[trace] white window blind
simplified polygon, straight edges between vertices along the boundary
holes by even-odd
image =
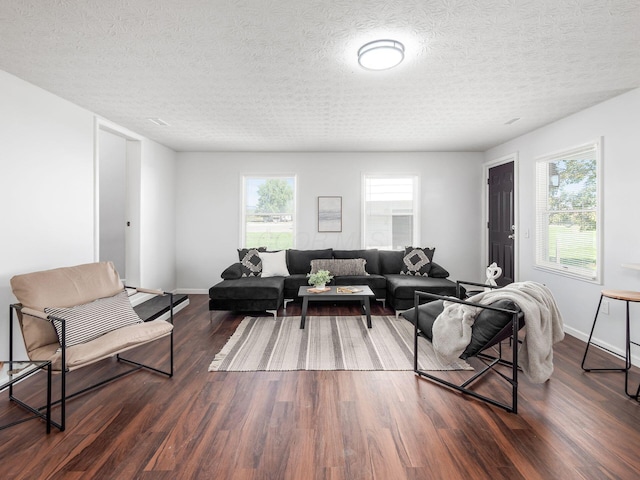
[[[418,214],[417,210],[418,200],[418,177],[412,175],[404,176],[372,175],[364,174],[363,179],[363,248],[401,249],[407,246],[418,245]]]
[[[536,266],[542,268],[593,281],[600,281],[600,232],[602,222],[600,212],[600,141],[540,158],[536,161]]]

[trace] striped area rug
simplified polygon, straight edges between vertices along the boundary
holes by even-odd
[[[397,319],[393,316],[372,316],[372,329],[367,329],[365,316],[308,316],[304,330],[299,329],[300,316],[288,317],[246,317],[209,367],[209,371],[276,371],[311,370],[413,370],[413,325],[403,318]],[[430,342],[419,337],[420,365],[423,370],[467,370],[472,369],[466,362],[459,360],[451,364],[442,364],[434,353]]]

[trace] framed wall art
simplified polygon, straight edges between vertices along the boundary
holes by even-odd
[[[318,232],[342,232],[342,196],[318,196]]]

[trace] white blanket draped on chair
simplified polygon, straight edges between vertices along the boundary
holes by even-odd
[[[511,300],[521,308],[525,319],[525,337],[519,352],[520,367],[533,383],[543,383],[549,379],[553,371],[553,345],[564,338],[563,320],[552,294],[546,286],[535,282],[527,281],[511,284],[499,289],[478,293],[467,301],[488,305],[500,299]],[[460,356],[471,341],[472,327],[481,308],[444,301],[445,309],[435,321],[433,327],[433,343],[434,351],[445,360],[453,360]]]

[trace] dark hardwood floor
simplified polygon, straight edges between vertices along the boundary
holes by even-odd
[[[640,404],[624,396],[622,373],[584,373],[579,366],[585,343],[569,336],[555,348],[555,374],[545,385],[532,385],[521,375],[519,412],[518,416],[460,395],[407,372],[261,372],[241,373],[207,372],[208,365],[244,316],[218,311],[210,318],[205,295],[190,295],[190,305],[175,316],[175,375],[171,380],[146,371],[137,372],[68,403],[67,430],[46,435],[43,422],[35,419],[0,432],[0,476],[4,479],[228,479],[519,479],[637,479],[640,471]],[[71,374],[74,387],[123,367],[112,359]],[[309,314],[358,314],[355,305],[310,305]],[[0,424],[23,414],[2,392],[0,399]],[[149,361],[167,359],[164,344],[141,348],[136,355]],[[42,397],[40,373],[18,387],[28,398]],[[482,388],[496,390],[504,385],[495,375],[484,381]],[[373,305],[373,314],[392,314],[379,304]],[[299,315],[301,305],[289,305],[287,315]],[[603,353],[596,353],[596,362],[610,358]],[[632,381],[640,381],[635,367]]]

